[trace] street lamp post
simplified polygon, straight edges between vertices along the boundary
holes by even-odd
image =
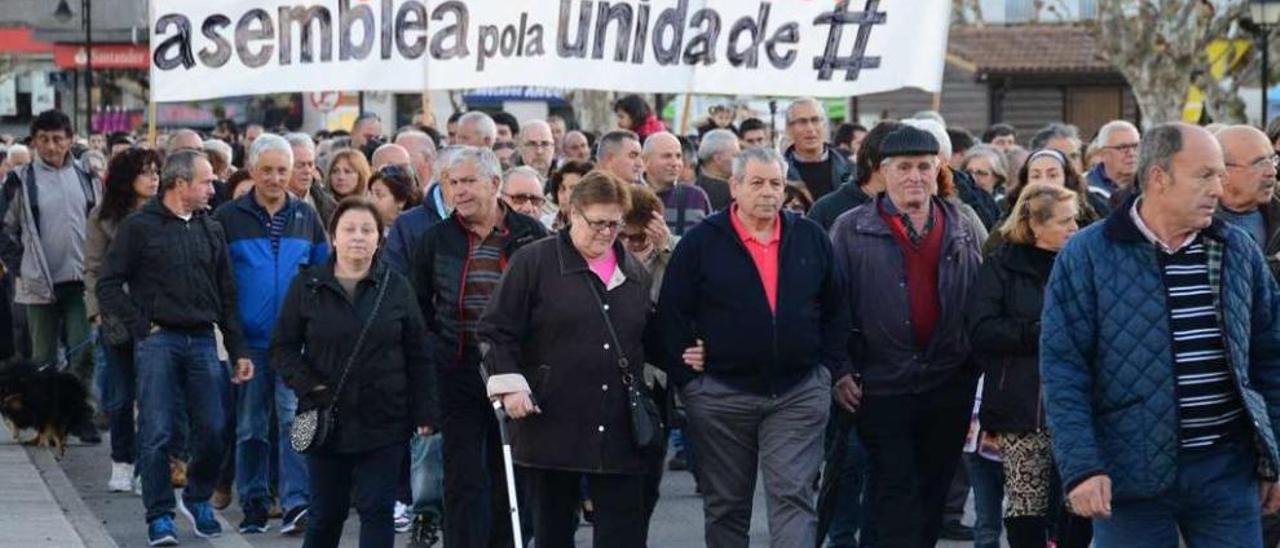
[[[91,0],[81,0],[81,11],[82,23],[85,33],[85,42],[84,46],[85,56],[85,123],[86,133],[92,133],[92,117],[93,103],[92,99],[93,81],[92,47],[93,47],[92,34]],[[72,14],[67,0],[60,0],[54,14],[55,18],[63,22],[70,21]]]
[[[1247,30],[1251,30],[1257,39],[1261,55],[1261,126],[1265,128],[1269,121],[1268,110],[1269,42],[1270,34],[1280,22],[1280,0],[1252,0],[1249,5],[1251,25],[1241,25]]]

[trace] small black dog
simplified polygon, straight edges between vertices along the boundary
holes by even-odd
[[[25,360],[14,360],[0,367],[0,413],[14,440],[26,444],[52,448],[59,458],[64,454],[69,430],[79,424],[84,424],[92,418],[92,409],[89,403],[87,390],[74,376],[51,367],[42,369]],[[22,429],[36,430],[37,436],[30,440],[23,441],[19,435]]]

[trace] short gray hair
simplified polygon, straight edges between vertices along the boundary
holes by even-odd
[[[993,171],[1005,182],[1009,182],[1007,158],[1003,153],[991,146],[983,144],[975,146],[969,149],[964,155],[961,165],[967,170],[969,162],[976,158],[986,158],[990,163]]]
[[[227,143],[219,139],[210,139],[204,141],[204,151],[207,154],[216,154],[220,156],[225,164],[230,164],[233,157],[233,151],[231,146]]]
[[[459,128],[472,124],[476,124],[478,128],[483,135],[491,140],[496,140],[497,136],[497,129],[496,124],[492,118],[486,113],[478,111],[471,111],[462,115],[458,120],[458,126]]]
[[[476,164],[486,178],[502,178],[502,172],[500,162],[494,152],[488,148],[469,146],[462,146],[450,150],[442,157],[442,171],[449,171],[467,162],[472,162]]]
[[[253,168],[257,166],[258,161],[263,153],[270,151],[280,151],[286,154],[288,164],[292,166],[293,160],[293,153],[291,144],[284,138],[276,134],[270,133],[263,133],[253,141],[249,154],[247,168]]]
[[[1140,133],[1135,125],[1125,120],[1114,120],[1102,126],[1094,140],[1092,146],[1099,149],[1105,146],[1112,133],[1118,130],[1125,129]]]
[[[297,132],[291,132],[284,136],[285,140],[289,143],[291,147],[302,147],[307,149],[314,154],[316,149],[315,143],[311,136],[305,133]]]
[[[185,149],[167,155],[161,173],[159,189],[163,192],[174,187],[179,180],[193,181],[195,177],[195,167],[197,159],[207,161],[207,157],[203,152]]]
[[[945,128],[946,126],[946,120],[940,113],[934,110],[924,110],[916,113],[912,116],[912,119],[928,120],[932,120],[937,122]]]
[[[716,129],[708,132],[703,136],[697,152],[698,159],[703,162],[708,161],[717,154],[725,151],[731,149],[732,145],[738,143],[738,138],[732,131],[725,129]]]
[[[508,181],[514,176],[520,175],[532,177],[538,183],[540,188],[545,187],[545,181],[543,176],[534,168],[527,166],[517,166],[507,170],[503,175],[500,190],[505,192]]]
[[[1183,149],[1183,133],[1186,128],[1180,123],[1165,123],[1154,127],[1142,138],[1140,146],[1137,175],[1135,179],[1139,191],[1144,190],[1147,177],[1151,168],[1159,167],[1167,173],[1172,174],[1172,164],[1174,156]]]
[[[1055,139],[1072,139],[1079,143],[1080,141],[1078,129],[1073,125],[1058,123],[1051,123],[1046,126],[1035,133],[1031,139],[1029,145],[1031,150],[1037,150],[1045,148],[1048,142]]]
[[[801,97],[796,99],[786,108],[784,117],[786,121],[790,121],[794,109],[801,105],[808,104],[814,106],[819,112],[824,121],[827,119],[827,114],[825,110],[825,106],[819,101],[812,97]]]
[[[639,136],[636,133],[629,130],[615,130],[607,132],[600,138],[597,144],[596,156],[598,161],[604,161],[607,156],[612,156],[623,142],[629,140],[640,142]]]
[[[732,177],[740,182],[745,173],[748,163],[753,161],[761,163],[776,163],[785,180],[788,170],[786,160],[774,149],[765,147],[763,148],[750,148],[740,151],[734,158],[732,166]]]

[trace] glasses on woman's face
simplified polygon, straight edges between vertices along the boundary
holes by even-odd
[[[622,220],[601,219],[597,220],[592,219],[582,214],[578,214],[587,224],[590,229],[597,233],[603,233],[607,232],[612,233],[618,231],[622,225]]]

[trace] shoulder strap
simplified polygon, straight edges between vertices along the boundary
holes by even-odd
[[[345,364],[336,389],[333,393],[333,401],[338,401],[349,373],[358,355],[362,349],[364,342],[371,327],[377,317],[389,284],[390,272],[389,267],[384,273],[372,311],[366,320],[359,335]]]
[[[583,273],[583,280],[587,285],[603,318],[604,323],[617,358],[617,364],[621,372],[623,385],[630,388],[635,380],[629,366],[629,362],[624,353],[608,312],[604,307],[603,301],[591,277],[595,275],[591,270]]]
[[[678,180],[675,184],[674,195],[677,202],[677,217],[675,231],[676,236],[682,236],[685,231],[685,225],[687,205],[687,197],[682,184]]]

